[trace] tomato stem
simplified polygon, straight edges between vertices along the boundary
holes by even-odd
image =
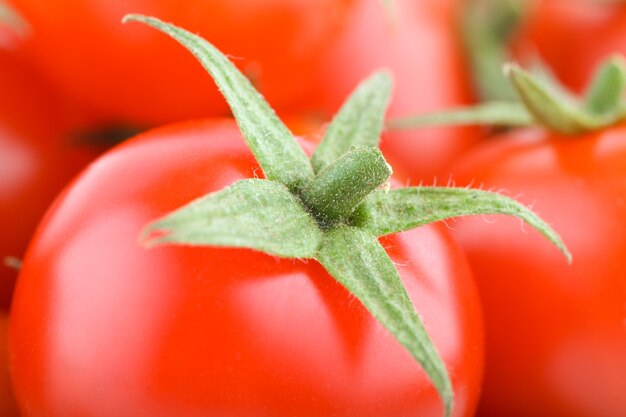
[[[385,160],[379,149],[372,147],[353,147],[351,150],[320,171],[302,192],[302,200],[322,227],[327,228],[350,216],[367,195],[388,180],[393,170]]]
[[[517,28],[526,11],[523,2],[519,0],[468,0],[464,6],[460,23],[464,47],[477,95],[484,101],[511,101],[516,100],[516,94],[499,69],[502,64],[510,60],[507,44]]]

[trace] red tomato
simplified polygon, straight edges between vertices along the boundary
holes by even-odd
[[[8,362],[8,317],[5,313],[0,313],[0,415],[4,417],[17,417],[19,416],[16,402],[15,401],[10,376]]]
[[[457,12],[453,6],[458,2],[438,0],[395,0],[395,21],[389,20],[380,1],[360,0],[348,17],[345,29],[327,52],[319,76],[320,107],[333,114],[358,82],[380,67],[389,68],[393,73],[395,84],[394,94],[388,113],[389,118],[407,116],[472,103],[467,70],[464,66],[460,41],[456,32]],[[402,132],[389,132],[383,136],[381,149],[396,171],[397,176],[418,184],[421,180],[431,182],[436,176],[441,183],[447,181],[449,163],[478,140],[475,128],[436,128]]]
[[[604,2],[584,0],[535,0],[530,8],[527,20],[521,28],[515,42],[519,55],[538,53],[565,84],[577,91],[582,91],[600,63],[610,54],[619,53],[626,55],[626,4],[618,2]]]
[[[316,262],[279,259],[253,250],[172,246],[146,250],[138,242],[139,232],[148,222],[204,194],[261,173],[232,120],[213,120],[175,125],[155,130],[123,144],[89,167],[49,212],[31,245],[20,278],[12,310],[11,347],[15,387],[23,417],[218,416],[442,416],[441,400],[423,371],[402,346]],[[477,399],[482,369],[482,323],[475,290],[464,258],[442,226],[430,226],[383,239],[451,374],[456,394],[455,416],[472,416]]]
[[[223,99],[202,68],[190,54],[166,36],[148,28],[137,25],[122,26],[121,18],[131,12],[152,15],[186,28],[208,39],[221,50],[230,55],[243,71],[249,75],[271,103],[278,108],[296,105],[295,97],[304,97],[307,79],[311,78],[322,50],[334,34],[352,0],[130,0],[124,2],[105,0],[56,0],[52,2],[33,0],[11,0],[32,27],[32,36],[26,46],[26,52],[47,74],[51,80],[69,94],[92,107],[94,111],[114,122],[154,124],[209,115],[228,114],[229,110]]]
[[[503,189],[528,204],[560,234],[573,255],[573,264],[568,266],[560,254],[532,229],[520,234],[520,221],[505,218],[497,219],[497,227],[488,227],[479,219],[466,219],[453,225],[456,235],[467,254],[478,283],[486,318],[486,380],[479,415],[483,417],[498,416],[620,417],[626,414],[626,278],[626,125],[579,137],[560,137],[540,129],[515,131],[494,140],[463,159],[456,170],[458,182],[491,189]]]
[[[76,172],[86,164],[92,152],[72,149],[69,143],[64,143],[62,120],[58,111],[60,105],[47,90],[27,68],[6,52],[0,52],[0,90],[3,97],[0,101],[0,228],[2,232],[0,236],[0,308],[8,309],[17,271],[5,266],[3,261],[6,256],[21,258],[37,223],[54,197]]]

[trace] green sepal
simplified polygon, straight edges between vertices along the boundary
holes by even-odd
[[[530,72],[535,79],[549,87],[553,94],[562,99],[574,102],[578,100],[575,94],[571,91],[562,83],[549,65],[539,56],[534,56],[527,65],[528,72]],[[503,75],[505,75],[507,71],[507,64],[501,66]]]
[[[626,64],[623,56],[617,55],[605,61],[598,71],[585,94],[584,106],[586,110],[594,114],[601,115],[610,115],[619,111],[626,86]]]
[[[621,112],[600,115],[592,113],[586,110],[583,105],[576,100],[571,99],[540,79],[514,64],[509,64],[505,67],[505,71],[528,110],[539,123],[552,130],[567,135],[574,135],[600,129],[618,121],[622,116]]]
[[[505,126],[510,127],[514,126],[519,127],[529,126],[537,123],[532,115],[527,111],[523,104],[518,102],[499,101],[495,101],[481,104],[437,112],[389,120],[386,127],[391,130],[402,130],[413,129],[425,126],[444,126],[467,125],[486,125]]]
[[[378,71],[362,82],[358,86],[346,101],[329,126],[322,141],[312,156],[311,160],[314,170],[318,172],[344,154],[353,146],[368,146],[377,147],[384,124],[385,111],[389,103],[392,87],[392,77],[387,71]]]
[[[310,258],[314,257],[321,242],[322,234],[315,221],[304,208],[301,203],[283,184],[268,180],[249,179],[239,181],[220,191],[212,193],[195,200],[147,226],[141,234],[141,241],[148,246],[171,244],[198,246],[219,246],[248,248],[287,258]]]
[[[255,89],[247,78],[214,46],[202,38],[185,30],[155,18],[133,14],[124,17],[123,22],[136,21],[152,27],[172,37],[192,53],[210,74],[229,104],[235,118],[247,143],[267,178],[284,184],[291,190],[296,192],[313,177],[313,170],[306,155],[291,133],[260,94]]]
[[[405,231],[427,224],[446,219],[463,216],[485,214],[496,214],[511,215],[519,218],[537,230],[558,248],[565,256],[569,264],[573,258],[559,235],[537,215],[525,206],[513,199],[497,193],[467,188],[439,187],[413,187],[389,190],[378,190],[368,196],[355,212],[351,223],[375,235],[380,236]]]
[[[301,197],[304,202],[310,209],[322,225],[329,226],[351,215],[365,197],[388,180],[392,173],[392,169],[385,160],[380,150],[374,147],[354,147],[319,172],[303,191]]]
[[[428,375],[437,389],[444,403],[446,417],[450,415],[453,405],[453,392],[451,382],[446,369],[412,304],[393,263],[374,235],[360,229],[348,226],[340,226],[326,232],[317,259],[335,279],[360,301],[363,305],[383,326],[387,328],[421,365]]]

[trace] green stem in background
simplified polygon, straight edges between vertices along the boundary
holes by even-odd
[[[584,108],[591,113],[597,115],[610,115],[621,110],[620,108],[626,87],[626,62],[623,56],[617,55],[606,60],[599,70],[585,93],[584,102]]]
[[[412,129],[432,125],[446,126],[461,125],[488,125],[512,127],[539,125],[565,135],[576,135],[609,127],[626,119],[626,104],[623,99],[626,88],[626,62],[622,56],[612,56],[605,61],[592,80],[584,98],[577,98],[563,87],[544,70],[535,74],[525,70],[515,64],[505,64],[504,73],[519,97],[521,102],[505,102],[495,101],[468,107],[390,120],[388,124],[388,129]]]
[[[142,22],[173,37],[194,54],[210,73],[229,103],[250,148],[269,179],[240,180],[225,189],[204,196],[147,225],[139,239],[148,246],[165,245],[202,245],[244,247],[287,258],[308,258],[318,260],[330,275],[345,287],[407,350],[423,368],[439,392],[446,417],[452,413],[454,401],[453,389],[449,375],[402,283],[393,263],[376,238],[395,230],[406,230],[426,222],[475,213],[506,213],[518,216],[546,235],[570,258],[558,236],[534,214],[507,197],[492,193],[480,192],[478,199],[466,189],[414,189],[387,191],[378,188],[390,178],[391,170],[377,146],[391,90],[391,77],[386,71],[379,71],[362,83],[341,108],[310,163],[291,135],[260,95],[256,93],[248,81],[224,55],[202,38],[154,18],[129,14],[124,20]]]
[[[510,60],[507,44],[523,17],[526,3],[522,0],[466,0],[462,11],[460,24],[462,37],[473,81],[479,97],[483,101],[516,101],[516,96],[512,88],[500,71],[501,65]]]
[[[616,123],[625,116],[624,109],[621,99],[624,93],[626,74],[626,68],[622,58],[611,57],[602,66],[594,78],[588,91],[586,101],[569,99],[546,83],[514,64],[507,65],[505,71],[526,107],[539,123],[552,130],[569,135],[574,135],[601,129]]]
[[[528,126],[536,123],[532,115],[527,111],[522,103],[502,101],[495,101],[476,105],[471,107],[464,107],[438,112],[393,119],[387,123],[387,129],[392,130],[402,130],[425,126],[449,126],[473,124],[482,125],[511,126]]]
[[[505,73],[512,83],[528,111],[539,123],[552,130],[569,135],[573,135],[600,127],[595,124],[595,118],[581,111],[575,102],[558,94],[546,84],[542,82],[528,72],[514,64],[508,64],[505,68]]]

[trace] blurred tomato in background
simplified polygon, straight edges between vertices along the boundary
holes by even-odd
[[[3,417],[18,417],[19,415],[18,409],[14,397],[9,370],[8,357],[9,357],[8,348],[8,316],[3,311],[0,315],[0,415]]]
[[[478,285],[484,307],[486,327],[486,370],[484,391],[479,410],[480,417],[517,417],[540,416],[579,417],[620,417],[626,415],[626,398],[623,394],[626,380],[626,233],[626,126],[621,126],[575,137],[567,137],[541,129],[518,129],[502,134],[463,157],[454,169],[458,184],[501,190],[527,204],[554,227],[572,252],[574,262],[570,265],[534,230],[530,230],[511,218],[491,218],[493,225],[478,218],[468,218],[449,224],[467,255]]]
[[[626,130],[623,122],[570,136],[552,132],[540,126],[532,129],[509,129],[462,156],[453,168],[456,184],[503,191],[529,205],[555,228],[573,254],[573,264],[569,266],[532,229],[511,239],[520,222],[497,218],[491,226],[478,219],[463,219],[450,225],[467,254],[483,301],[486,330],[486,369],[484,390],[478,411],[480,417],[556,416],[561,417],[618,417],[626,415],[626,403],[623,394],[626,383],[626,283],[623,272],[626,268],[626,214],[624,200],[626,188]],[[569,88],[582,93],[589,85],[593,74],[609,55],[626,53],[626,6],[617,2],[581,0],[539,0],[522,2],[522,18],[510,41],[511,56],[529,63],[539,58],[544,66]],[[581,112],[589,108],[573,100],[565,102]],[[555,82],[542,77],[543,84]],[[608,85],[606,98],[613,93]],[[615,81],[614,90],[623,87]],[[533,112],[537,119],[542,112]]]
[[[17,270],[4,265],[4,258],[8,256],[19,258],[23,256],[27,244],[39,220],[60,189],[96,154],[95,149],[72,142],[63,113],[63,105],[37,76],[15,56],[5,51],[0,51],[0,90],[2,97],[0,101],[0,228],[2,232],[0,236],[0,308],[8,308]]]
[[[107,0],[10,0],[15,7],[29,23],[31,31],[22,51],[55,85],[98,115],[103,121],[116,124],[151,125],[205,116],[229,114],[228,107],[210,79],[195,59],[172,40],[150,29],[136,25],[123,26],[120,19],[129,12],[155,16],[183,27],[208,39],[228,55],[253,81],[272,105],[279,109],[291,108],[306,100],[307,84],[316,72],[322,52],[337,33],[353,0],[196,0],[192,1],[170,0],[132,0],[120,2]]]

